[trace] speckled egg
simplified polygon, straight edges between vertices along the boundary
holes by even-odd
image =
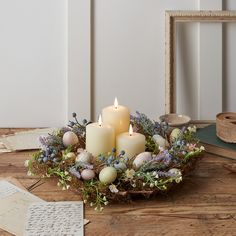
[[[79,140],[78,139],[77,135],[73,132],[71,131],[67,131],[63,136],[63,143],[65,147],[69,147],[68,146],[77,144]]]
[[[173,142],[182,134],[181,130],[177,128],[173,129],[170,135],[170,141]]]
[[[149,152],[142,152],[144,153],[139,153],[141,154],[137,155],[133,162],[133,165],[135,169],[137,169],[141,167],[144,163],[151,160],[152,158],[152,154]]]
[[[66,154],[66,158],[76,158],[76,157],[75,153],[71,152],[70,152]]]
[[[157,134],[152,137],[156,144],[160,147],[165,148],[169,146],[169,145],[168,141],[161,136]]]
[[[113,167],[106,167],[104,168],[103,168],[99,174],[99,178],[100,182],[102,182],[104,184],[109,184],[115,181],[117,177],[117,172],[115,168]]]
[[[84,169],[81,173],[81,177],[85,180],[90,180],[94,178],[95,176],[95,172],[93,170],[89,169]]]
[[[119,170],[123,170],[127,169],[127,167],[125,163],[123,162],[118,162],[120,163],[115,163],[114,165],[115,169]]]
[[[91,163],[93,159],[93,158],[92,154],[88,152],[85,150],[84,150],[78,154],[76,158],[76,162],[80,162]]]

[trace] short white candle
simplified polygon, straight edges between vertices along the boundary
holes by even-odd
[[[117,136],[116,138],[116,142],[117,154],[119,154],[122,150],[125,151],[125,156],[128,156],[126,157],[131,158],[138,154],[139,154],[145,151],[145,145],[146,143],[145,136],[139,133],[137,133],[133,132],[132,126],[130,124],[129,132],[123,133]]]
[[[100,114],[98,123],[93,123],[86,126],[86,150],[91,153],[95,157],[99,156],[101,154],[107,153],[112,151],[112,150],[115,146],[115,135],[114,128],[111,126],[107,124],[103,124],[101,119],[101,115]]]
[[[117,135],[119,134],[127,131],[129,127],[130,121],[130,113],[128,108],[124,106],[119,105],[117,99],[118,98],[115,98],[114,105],[112,106],[107,107],[102,110],[102,114],[103,122],[112,126],[115,130],[115,134]]]

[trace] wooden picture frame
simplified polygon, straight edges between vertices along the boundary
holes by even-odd
[[[213,23],[236,22],[236,11],[166,11],[165,16],[165,84],[165,113],[167,114],[172,113],[176,113],[176,45],[176,22],[209,22]],[[210,123],[213,121],[206,121],[203,120],[194,122],[198,123]]]

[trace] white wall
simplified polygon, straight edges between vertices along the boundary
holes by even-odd
[[[116,95],[120,102],[130,107],[132,112],[139,110],[154,118],[164,113],[165,77],[165,27],[164,20],[165,10],[183,10],[216,9],[224,2],[227,9],[235,9],[236,5],[233,0],[137,0],[0,0],[0,67],[1,90],[0,95],[0,127],[15,126],[56,126],[63,125],[72,111],[76,111],[81,117],[97,117],[103,107],[112,103]],[[227,71],[227,84],[223,91],[223,100],[224,108],[236,110],[232,86],[235,86],[234,74],[235,70],[232,59],[234,55],[233,39],[227,39],[227,60],[232,61],[221,69]],[[185,51],[183,61],[188,62],[193,71],[189,70],[186,76],[194,74],[196,57],[192,56],[200,52],[190,46],[189,51]],[[194,40],[193,44],[198,44],[195,36],[199,33],[190,28],[182,30]],[[230,25],[226,30],[229,38],[234,34],[233,30]],[[208,96],[207,91],[203,95]],[[192,62],[189,58],[193,58]]]
[[[228,111],[236,111],[236,95],[235,91],[236,85],[236,68],[235,64],[236,46],[235,42],[236,36],[236,23],[232,23],[224,26],[226,28],[223,28],[224,32],[223,44],[224,50],[223,57],[224,55],[223,68],[223,96],[224,100],[223,101],[223,110]],[[225,6],[225,9],[236,9],[236,1],[234,0],[228,0],[224,2]]]
[[[231,23],[200,23],[191,24],[187,23],[179,23],[177,27],[177,60],[178,64],[177,71],[177,95],[177,112],[190,114],[193,119],[214,119],[216,114],[223,111],[236,111],[236,98],[234,90],[236,86],[235,73],[236,72],[234,58],[236,47],[235,48],[236,28],[236,22]],[[232,10],[236,8],[236,2],[231,0],[226,1],[218,0],[210,0],[206,1],[199,1],[199,8],[206,10]]]
[[[94,99],[95,115],[97,116],[104,105],[112,104],[115,96],[117,96],[121,103],[129,106],[132,112],[138,110],[147,114],[153,118],[159,117],[165,110],[164,106],[165,90],[165,63],[165,9],[180,9],[186,10],[191,9],[197,9],[197,1],[191,0],[167,0],[163,1],[149,0],[96,0],[94,8],[95,29],[94,46],[95,53],[94,62],[94,86],[95,94]]]
[[[223,93],[222,89],[223,69],[222,56],[224,50],[222,40],[223,36],[221,23],[178,23],[177,26],[177,73],[176,79],[177,83],[177,112],[183,114],[188,114],[192,119],[207,120],[214,120],[217,113],[222,112],[223,106]],[[198,1],[198,10],[223,10],[222,0],[207,0],[205,1]]]
[[[165,67],[164,63],[165,55],[165,27],[164,18],[165,10],[213,10],[236,9],[236,2],[219,0],[177,0],[173,1],[137,0],[96,0],[94,7],[94,56],[93,60],[94,66],[94,74],[93,83],[95,93],[93,103],[95,118],[99,114],[103,106],[112,103],[114,97],[118,96],[122,103],[131,107],[132,112],[139,109],[155,119],[164,112],[164,95]],[[178,27],[177,58],[177,111],[188,114],[194,119],[203,119],[207,120],[214,119],[216,114],[224,110],[236,110],[235,96],[233,89],[235,82],[235,70],[233,56],[236,49],[234,43],[236,22],[225,27],[226,32],[222,32],[222,24],[211,23],[197,24],[186,24]],[[221,87],[223,83],[225,88]]]
[[[0,127],[17,127],[46,126],[58,126],[64,124],[66,120],[66,99],[67,69],[67,9],[65,0],[0,0]]]

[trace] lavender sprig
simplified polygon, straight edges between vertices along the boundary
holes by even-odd
[[[136,110],[136,115],[131,115],[131,121],[134,126],[138,129],[138,131],[142,133],[147,137],[151,136],[151,137],[156,134],[158,134],[164,137],[166,137],[167,132],[169,128],[168,124],[165,122],[158,122],[150,119],[144,114],[137,111]]]
[[[81,178],[81,174],[80,173],[77,169],[77,168],[73,166],[73,167],[70,168],[69,171],[71,174],[75,176],[79,179]]]
[[[62,140],[59,136],[52,134],[48,134],[48,136],[41,136],[39,137],[39,141],[42,146],[43,151],[44,150],[50,147],[57,147],[57,149],[63,148],[63,145]]]

